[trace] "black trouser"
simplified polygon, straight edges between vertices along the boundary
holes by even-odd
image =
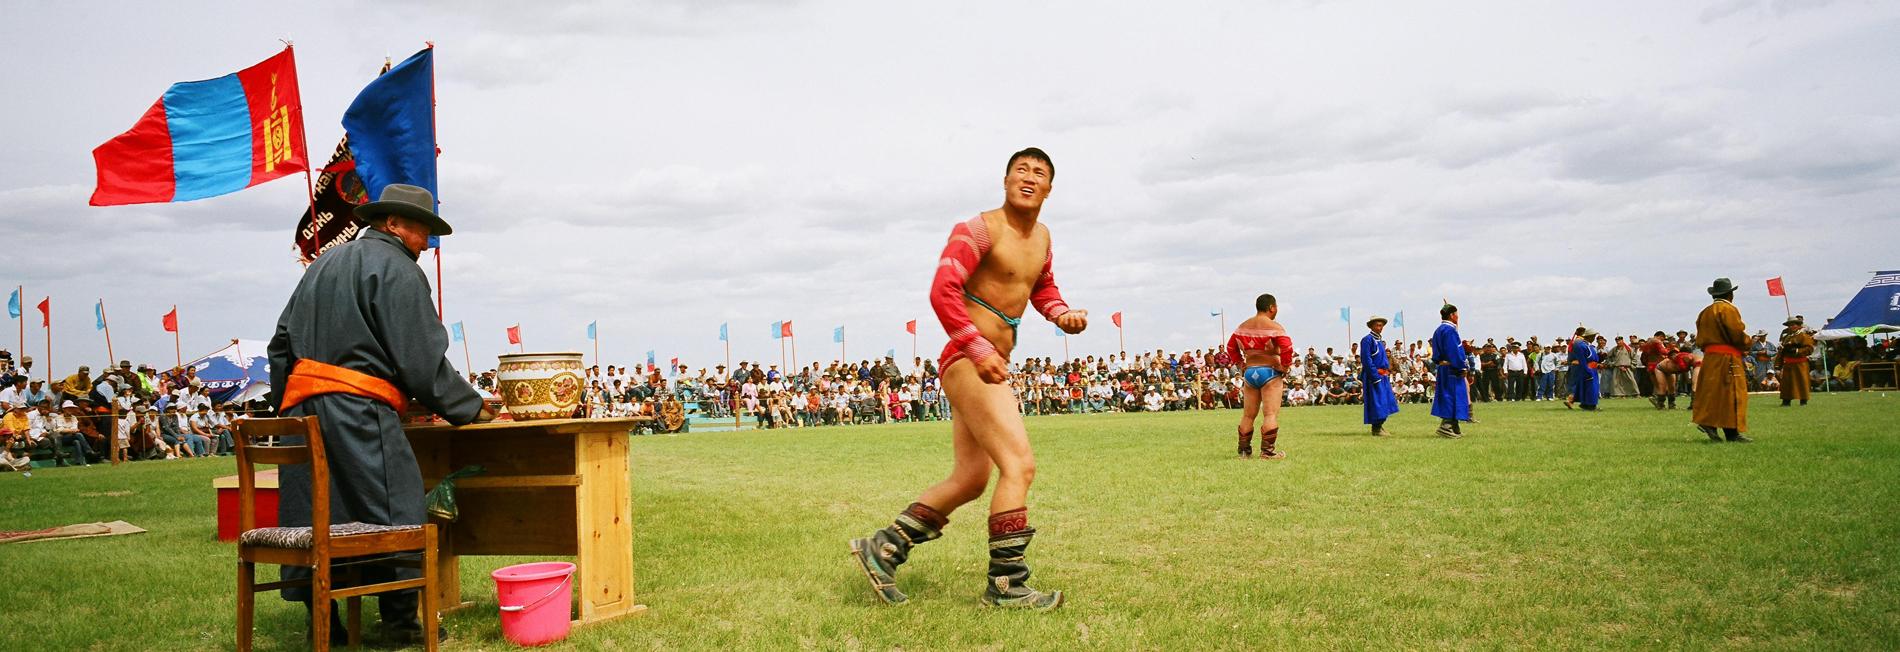
[[[1525,371],[1508,371],[1506,375],[1506,400],[1517,401],[1524,401],[1527,387]]]
[[[1478,384],[1480,400],[1487,401],[1504,399],[1503,384],[1500,372],[1496,368],[1482,372]]]

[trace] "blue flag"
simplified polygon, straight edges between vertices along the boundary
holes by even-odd
[[[895,359],[895,350],[896,349],[892,348],[887,350],[887,358]]]
[[[719,330],[719,341],[729,341],[728,334],[728,323],[722,323]]]
[[[773,322],[771,325],[771,336],[773,340],[782,339],[782,326],[783,322]]]
[[[1342,307],[1340,310],[1340,318],[1342,322],[1350,323],[1350,311],[1349,307]]]
[[[1220,316],[1224,314],[1224,310],[1214,310],[1209,312],[1211,317]]]
[[[1402,311],[1394,312],[1394,317],[1392,321],[1393,325],[1399,327],[1403,327],[1404,325],[1403,315]]]
[[[450,325],[453,341],[458,342],[464,341],[463,322],[459,321]]]
[[[103,308],[102,298],[95,306],[96,330],[104,330],[106,327],[106,323]]]
[[[434,116],[433,48],[425,48],[370,82],[351,103],[342,119],[357,172],[370,199],[376,200],[388,184],[402,183],[427,188],[439,203]]]
[[[1058,337],[1067,337],[1068,334],[1059,327],[1055,327],[1056,332]]]
[[[646,352],[646,361],[649,366],[655,365],[656,360],[655,353],[652,349]]]
[[[844,343],[844,327],[840,326],[834,329],[834,343]]]
[[[589,323],[586,331],[588,340],[597,340],[597,321]]]
[[[19,288],[11,294],[8,304],[8,313],[11,318],[20,318],[22,314],[22,299]]]

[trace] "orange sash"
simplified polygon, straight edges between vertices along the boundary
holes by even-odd
[[[314,396],[338,393],[356,395],[381,401],[401,413],[407,405],[407,398],[400,389],[388,381],[368,374],[308,359],[300,359],[295,364],[288,378],[280,410],[286,410]]]
[[[1736,357],[1742,357],[1742,352],[1735,347],[1723,344],[1712,344],[1704,348],[1704,353],[1717,353],[1724,354]]]

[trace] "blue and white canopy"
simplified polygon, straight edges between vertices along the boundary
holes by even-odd
[[[1879,271],[1846,306],[1817,333],[1816,337],[1823,340],[1842,339],[1850,337],[1862,337],[1882,333],[1900,332],[1900,271]]]

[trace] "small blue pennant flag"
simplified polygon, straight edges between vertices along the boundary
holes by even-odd
[[[586,332],[588,340],[597,340],[597,321],[588,323]]]
[[[1210,313],[1210,317],[1215,317],[1220,316],[1224,314],[1224,310],[1211,310]]]
[[[22,314],[22,298],[19,290],[17,288],[11,295],[8,304],[8,309],[9,317],[14,318],[20,318]]]
[[[844,343],[844,326],[839,326],[834,329],[834,343]]]
[[[1342,322],[1350,323],[1350,307],[1342,307],[1340,310],[1340,318]]]
[[[895,358],[895,348],[891,348],[887,350],[887,358]]]
[[[773,322],[771,325],[771,337],[776,340],[783,338],[782,331],[782,326],[783,322]]]
[[[1394,326],[1403,327],[1404,325],[1404,320],[1402,311],[1394,312],[1394,317],[1392,321]]]
[[[723,342],[725,341],[729,341],[728,329],[729,323],[722,323],[719,329],[719,340]]]
[[[654,365],[656,361],[655,354],[654,350],[650,350],[646,352],[646,362],[650,367]]]
[[[450,325],[450,329],[453,341],[458,342],[464,341],[464,330],[463,322],[459,321]]]
[[[103,308],[103,300],[101,299],[96,303],[95,308],[96,330],[105,330],[106,324]]]

